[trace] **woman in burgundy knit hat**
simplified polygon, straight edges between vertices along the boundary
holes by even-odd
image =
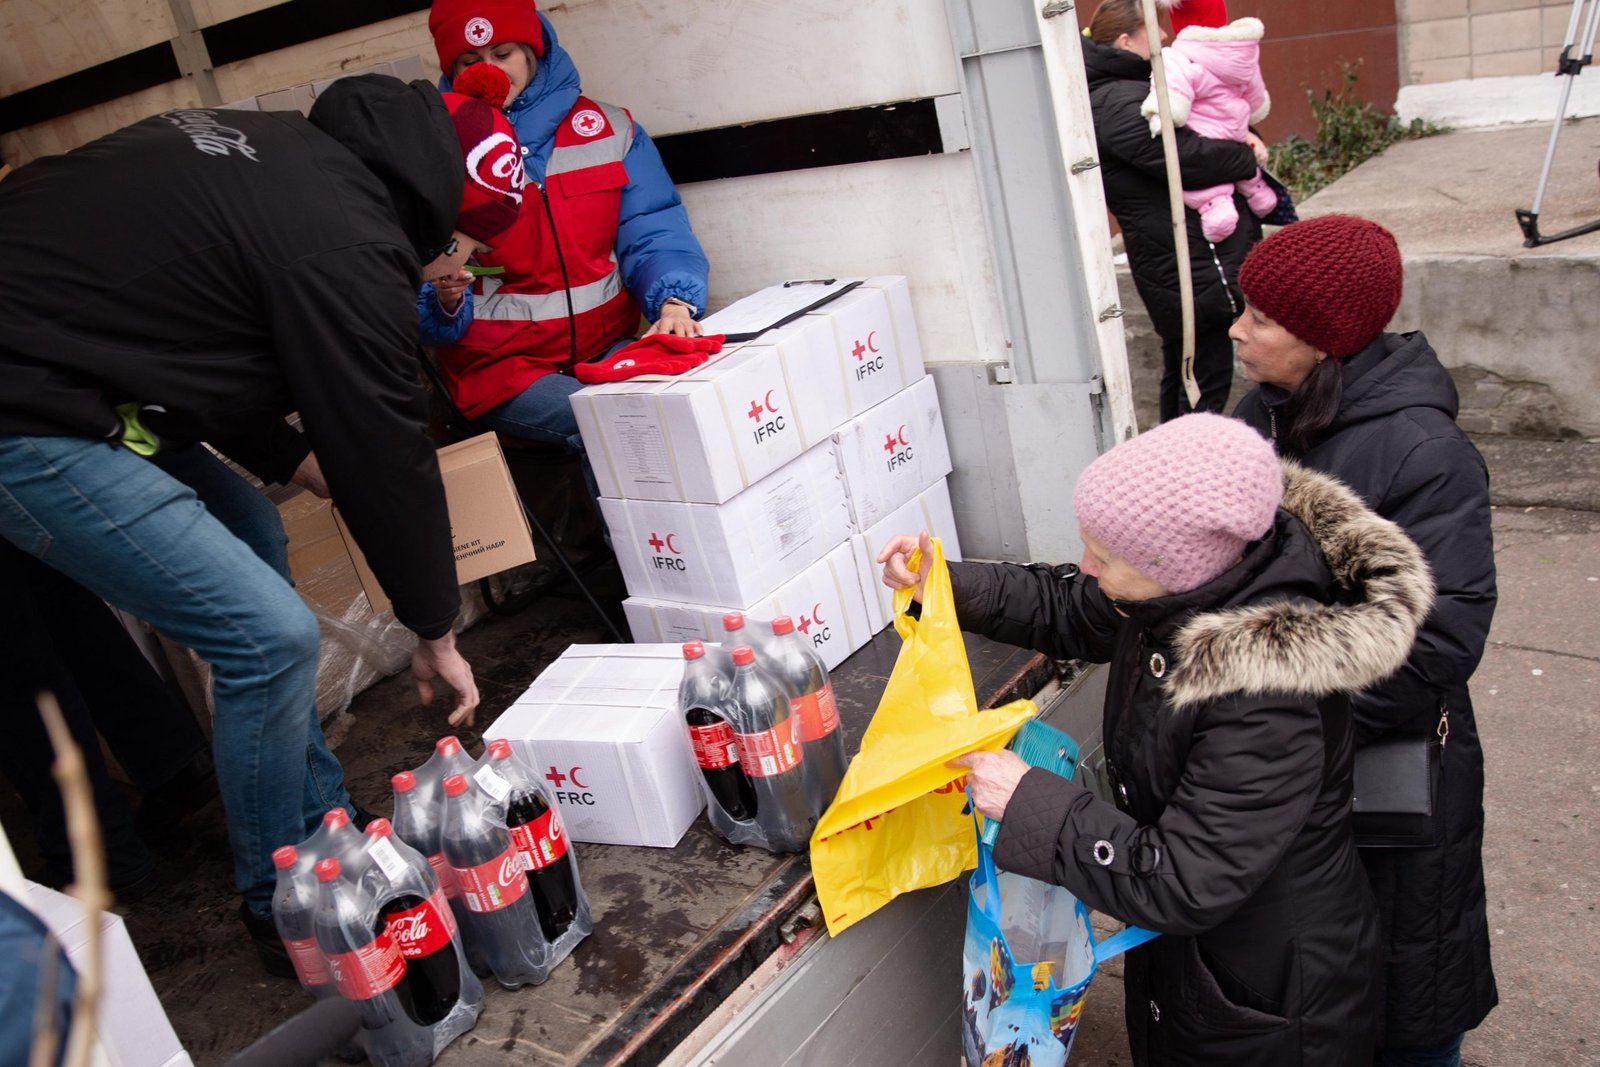
[[[1399,249],[1389,231],[1369,220],[1333,214],[1292,224],[1256,246],[1239,273],[1247,308],[1230,330],[1247,377],[1258,385],[1239,404],[1234,414],[1271,439],[1278,452],[1340,479],[1356,491],[1374,511],[1400,525],[1425,553],[1437,583],[1437,600],[1402,670],[1355,699],[1358,746],[1383,738],[1428,736],[1449,731],[1443,754],[1443,803],[1436,806],[1435,844],[1427,847],[1360,849],[1389,932],[1385,1038],[1377,1063],[1386,1067],[1456,1067],[1464,1034],[1479,1024],[1498,1001],[1490,956],[1482,859],[1483,759],[1467,684],[1483,652],[1497,597],[1486,468],[1480,455],[1456,424],[1456,387],[1421,332],[1384,333],[1401,300],[1403,270]]]

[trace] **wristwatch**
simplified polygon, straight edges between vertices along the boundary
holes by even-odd
[[[682,299],[672,295],[661,302],[664,309],[667,305],[675,305],[687,308],[692,318],[697,312],[695,306]]]

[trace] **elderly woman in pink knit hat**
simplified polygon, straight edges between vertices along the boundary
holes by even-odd
[[[1005,869],[1067,887],[1089,905],[1118,919],[1168,934],[1129,953],[1125,972],[1128,1036],[1136,1064],[1327,1065],[1370,1067],[1381,1010],[1381,946],[1376,910],[1349,828],[1353,742],[1349,697],[1402,665],[1432,601],[1432,582],[1417,547],[1335,480],[1280,463],[1269,444],[1248,427],[1217,415],[1195,414],[1165,424],[1100,456],[1078,479],[1074,502],[1085,550],[1082,565],[950,564],[951,579],[962,628],[1051,655],[1111,664],[1102,727],[1114,802],[1003,752],[962,756],[976,807],[1002,822],[994,858]],[[905,565],[918,540],[900,536],[884,549],[885,584],[912,587],[921,579]]]

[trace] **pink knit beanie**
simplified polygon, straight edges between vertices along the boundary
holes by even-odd
[[[1074,506],[1081,528],[1120,558],[1173,593],[1187,592],[1217,578],[1242,555],[1247,544],[1267,534],[1284,491],[1282,470],[1270,444],[1243,422],[1210,413],[1196,413],[1168,422],[1110,450],[1087,467],[1077,481]]]

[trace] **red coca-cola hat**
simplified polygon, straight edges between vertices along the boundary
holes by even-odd
[[[1196,26],[1217,28],[1226,26],[1229,21],[1226,0],[1170,0],[1169,16],[1175,36],[1188,26]]]
[[[478,63],[466,69],[453,83],[453,91],[442,94],[457,134],[467,174],[456,229],[488,245],[515,222],[521,207],[525,178],[522,151],[514,130],[500,109],[511,88],[506,73],[490,64]]]

